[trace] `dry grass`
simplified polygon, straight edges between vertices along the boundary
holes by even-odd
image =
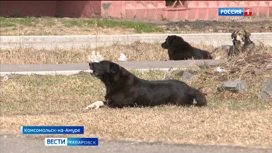
[[[161,106],[149,108],[133,108],[115,109],[85,110],[84,108],[92,102],[104,99],[105,89],[103,84],[97,79],[92,77],[87,73],[82,73],[70,76],[47,76],[33,75],[29,76],[17,75],[10,75],[8,80],[1,83],[1,97],[0,101],[1,109],[1,114],[0,133],[6,133],[19,134],[21,125],[81,125],[85,126],[85,137],[99,137],[100,139],[129,140],[134,140],[154,142],[161,141],[171,143],[209,144],[224,145],[256,146],[272,147],[272,135],[271,131],[272,127],[272,103],[271,99],[266,101],[259,99],[259,95],[264,78],[272,78],[272,74],[269,65],[271,65],[271,48],[265,47],[254,55],[245,57],[241,56],[230,62],[220,66],[229,71],[225,73],[219,73],[214,71],[214,67],[203,67],[195,72],[196,76],[193,80],[186,82],[190,85],[200,89],[207,94],[208,106],[204,108],[198,108],[192,107],[186,108],[174,106]],[[12,51],[11,57],[5,50],[3,63],[10,64],[30,64],[29,60],[33,64],[52,63],[85,62],[88,54],[84,49],[75,53],[72,51],[66,51],[66,55],[60,52],[45,52],[35,53],[35,51],[23,53],[19,51]],[[124,52],[128,55],[129,59],[138,60],[162,60],[166,57],[166,51],[161,50],[160,44],[147,44],[138,42],[130,46],[117,45],[106,48],[101,48],[100,52],[111,60],[117,58],[112,54],[108,54],[108,49],[111,52]],[[239,78],[244,80],[247,84],[247,88],[241,93],[233,93],[228,91],[218,92],[217,87],[224,81],[234,80]],[[164,72],[160,71],[150,71],[142,73],[137,71],[131,71],[139,77],[150,80],[159,80],[164,79]],[[179,69],[171,72],[171,77],[182,81]],[[252,71],[258,69],[258,73],[251,73]]]
[[[89,62],[87,57],[92,54],[92,50],[99,51],[101,55],[103,55],[106,60],[116,61],[120,55],[120,53],[124,53],[127,57],[129,61],[160,61],[169,60],[168,55],[166,50],[162,48],[160,43],[142,43],[138,41],[130,45],[125,45],[115,44],[111,46],[103,47],[99,47],[95,49],[86,48],[66,50],[57,49],[55,50],[36,50],[32,48],[25,49],[11,50],[3,50],[0,52],[1,60],[1,64],[55,64],[76,63],[80,63]],[[266,53],[272,56],[272,47],[258,46],[258,53],[262,54]],[[194,46],[211,52],[215,47],[211,45],[195,44],[191,44]]]
[[[98,110],[93,110],[86,113],[64,113],[60,115],[50,115],[28,116],[23,115],[2,117],[1,128],[2,131],[17,134],[20,132],[20,125],[83,125],[85,128],[85,132],[84,137],[97,137],[101,139],[126,140],[135,140],[153,142],[182,143],[197,144],[231,145],[248,146],[256,146],[271,147],[272,143],[272,137],[271,130],[272,126],[271,121],[271,110],[237,111],[224,108],[184,108],[172,106],[163,106],[165,107],[145,108],[106,109]]]
[[[271,114],[272,106],[272,102],[258,99],[258,93],[264,78],[271,77],[271,73],[267,72],[257,76],[245,78],[245,80],[249,85],[247,89],[243,93],[237,94],[226,92],[216,92],[216,86],[223,82],[219,75],[208,75],[211,69],[203,68],[198,73],[195,79],[187,83],[197,88],[201,87],[207,94],[208,102],[209,106],[205,108],[198,108],[192,107],[186,108],[174,106],[161,106],[149,108],[131,108],[117,109],[85,110],[83,108],[94,101],[103,99],[105,92],[103,84],[98,80],[85,73],[69,76],[44,76],[34,75],[30,76],[14,75],[10,76],[8,81],[2,82],[1,87],[1,133],[8,133],[19,134],[21,125],[81,125],[85,126],[85,137],[98,137],[102,139],[127,140],[134,140],[154,142],[161,141],[171,143],[211,144],[222,145],[257,146],[272,147],[272,141],[271,126],[272,118]],[[144,79],[155,80],[163,79],[165,73],[161,71],[151,71],[143,73],[136,71],[131,72]],[[173,71],[171,77],[181,80],[179,71]],[[232,76],[223,80],[233,80]]]
[[[117,61],[120,55],[120,53],[124,53],[127,57],[129,61],[143,61],[166,60],[168,59],[167,50],[163,50],[159,43],[150,44],[146,43],[136,42],[130,45],[125,45],[115,44],[111,46],[105,47],[100,47],[96,49],[92,49],[86,48],[82,49],[60,50],[61,49],[53,50],[42,50],[38,51],[31,48],[30,49],[8,50],[4,50],[0,52],[1,60],[1,64],[53,64],[74,63],[79,63],[88,62],[88,55],[91,55],[93,50],[98,51],[103,55],[105,59],[113,61]]]
[[[93,49],[87,48],[80,49],[62,50],[58,49],[54,50],[42,50],[38,51],[34,49],[30,48],[29,49],[7,50],[3,50],[0,52],[1,60],[1,64],[52,64],[75,63],[81,63],[88,62],[88,55],[92,54]],[[130,45],[125,45],[115,44],[111,46],[104,47],[100,47],[94,50],[99,52],[103,55],[105,59],[113,61],[117,61],[117,60],[120,55],[120,53],[124,53],[127,57],[129,61],[151,61],[168,60],[167,50],[163,50],[160,43],[153,43],[151,44],[147,43],[135,42]],[[211,51],[215,47],[211,46],[206,46],[201,44],[199,45],[194,45],[194,46],[205,49]]]

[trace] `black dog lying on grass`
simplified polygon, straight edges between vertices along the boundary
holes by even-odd
[[[206,106],[207,102],[205,97],[203,93],[196,89],[189,86],[183,82],[176,80],[172,80],[150,81],[141,79],[137,77],[128,71],[124,68],[115,63],[108,61],[100,61],[99,63],[95,62],[89,63],[89,66],[92,71],[91,74],[101,80],[105,84],[106,90],[105,100],[104,104],[110,107],[115,108],[143,106],[154,106],[164,104],[171,104],[185,106],[194,105],[193,101],[195,98],[196,102],[195,106]],[[95,101],[94,103],[91,105],[95,105]],[[102,101],[97,101],[100,103]]]
[[[171,35],[166,38],[165,42],[161,44],[162,48],[167,49],[168,49],[168,55],[170,60],[179,60],[196,59],[212,59],[212,58],[209,52],[204,50],[199,49],[192,46],[187,42],[183,40],[184,39],[180,37],[175,35]]]

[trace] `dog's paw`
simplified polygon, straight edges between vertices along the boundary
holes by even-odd
[[[95,102],[94,102],[86,107],[85,109],[96,109],[100,108],[104,106],[104,102],[102,101],[97,101]]]

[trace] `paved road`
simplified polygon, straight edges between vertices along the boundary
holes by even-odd
[[[1,145],[0,152],[3,153],[91,153],[89,152],[96,153],[272,153],[272,148],[256,148],[258,147],[247,148],[241,147],[223,146],[185,145],[186,144],[180,145],[174,145],[158,143],[121,142],[113,141],[105,141],[99,140],[99,146],[95,147],[63,147],[59,146],[55,147],[51,147],[45,146],[44,138],[35,138],[30,136],[26,137],[21,135],[20,136],[8,135],[1,135],[0,138]]]
[[[180,36],[190,43],[197,44],[201,44],[217,46],[224,45],[232,44],[230,37],[231,33],[218,33],[184,34],[177,34],[173,33],[173,34],[139,34],[117,35],[83,35],[49,36],[0,36],[1,41],[0,48],[5,49],[33,48],[38,50],[43,49],[53,50],[57,48],[62,49],[88,48],[94,49],[98,47],[109,46],[113,44],[117,44],[128,45],[134,42],[139,41],[149,43],[153,43],[157,42],[161,43],[165,40],[168,35],[172,35],[174,34]],[[266,33],[252,33],[251,38],[257,45],[261,43],[265,45],[272,46],[272,35],[271,31]]]
[[[54,64],[32,65],[6,65],[4,64],[0,65],[0,70],[1,76],[12,73],[15,74],[31,74],[29,73],[36,74],[68,74],[66,75],[77,73],[81,71],[88,71],[89,69],[88,64],[86,63],[78,63],[76,64]],[[139,69],[154,69],[167,70],[170,68],[186,68],[198,65],[198,66],[203,65],[215,65],[223,63],[224,63],[228,60],[183,60],[179,61],[145,61],[139,62],[133,61],[123,62],[119,62],[117,63],[124,67],[130,69],[130,68]]]

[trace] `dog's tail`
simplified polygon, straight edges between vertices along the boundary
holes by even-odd
[[[185,93],[191,97],[193,97],[193,99],[195,99],[197,103],[196,104],[195,106],[199,106],[199,107],[203,106],[207,106],[207,101],[205,96],[202,92],[197,89],[190,87],[190,89]]]

